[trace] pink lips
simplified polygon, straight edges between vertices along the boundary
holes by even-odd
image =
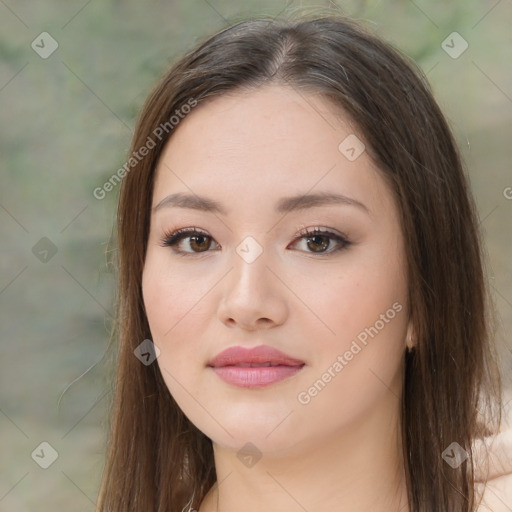
[[[231,347],[221,352],[208,363],[219,377],[226,382],[239,387],[254,388],[266,386],[282,380],[295,374],[303,368],[305,362],[291,357],[269,346],[261,345],[250,349],[244,348],[239,346]]]

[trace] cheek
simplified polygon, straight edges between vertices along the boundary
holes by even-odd
[[[407,326],[407,284],[396,254],[387,256],[381,253],[382,260],[376,255],[367,260],[361,259],[349,265],[341,272],[330,271],[330,279],[319,279],[321,287],[312,288],[310,280],[297,281],[304,284],[299,293],[301,297],[308,297],[308,304],[321,320],[320,331],[313,330],[313,321],[299,320],[312,341],[312,366],[309,381],[301,390],[305,393],[303,403],[311,399],[311,408],[305,408],[308,412],[320,414],[321,409],[339,402],[338,415],[345,418],[357,416],[393,386],[403,362],[404,338]],[[316,318],[308,312],[308,318],[316,322]]]
[[[376,282],[369,274],[354,276],[349,279],[341,279],[329,288],[329,297],[316,304],[323,320],[335,333],[318,336],[309,328],[312,348],[312,365],[301,381],[295,397],[296,416],[293,430],[300,437],[308,437],[308,429],[322,417],[323,425],[320,430],[326,433],[344,425],[357,424],[361,419],[370,415],[385,403],[392,407],[400,393],[401,373],[404,357],[404,338],[407,322],[405,295],[398,290],[395,282],[387,278]]]
[[[213,285],[204,278],[204,274],[196,269],[192,272],[179,267],[173,269],[165,255],[148,253],[142,280],[143,299],[150,328],[155,341],[165,346],[168,342],[173,342],[183,334],[186,335],[186,330],[197,323],[204,312],[203,308],[205,304],[204,298]]]
[[[174,278],[162,258],[154,257],[149,250],[142,278],[142,289],[144,304],[153,342],[159,350],[159,355],[156,361],[160,369],[163,378],[170,392],[174,398],[179,394],[178,383],[182,381],[186,374],[182,374],[180,370],[189,366],[183,361],[187,358],[186,351],[190,349],[190,345],[182,342],[187,338],[187,333],[182,331],[189,310],[187,294]]]
[[[186,409],[190,396],[182,387],[193,393],[199,377],[204,369],[208,355],[204,346],[201,345],[207,325],[207,319],[212,317],[211,305],[207,299],[208,295],[215,283],[215,279],[211,282],[203,276],[208,274],[198,270],[196,265],[188,265],[171,264],[166,254],[160,251],[148,251],[142,279],[142,288],[144,304],[153,342],[160,351],[157,362],[169,390],[177,402]]]
[[[381,338],[397,339],[404,328],[406,315],[397,310],[406,311],[407,285],[402,270],[397,264],[397,255],[380,254],[381,258],[368,251],[372,255],[366,258],[361,257],[347,258],[340,267],[330,266],[323,269],[314,275],[301,273],[291,277],[291,282],[295,283],[294,292],[303,304],[297,303],[297,322],[304,325],[309,324],[309,330],[316,326],[317,335],[313,338],[330,353],[329,347],[338,351],[344,351],[353,339],[363,332],[360,338],[364,339],[365,329],[369,329],[377,323],[377,328],[382,334]]]

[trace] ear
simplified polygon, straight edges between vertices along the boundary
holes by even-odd
[[[408,325],[406,333],[406,346],[409,351],[414,347],[415,347],[417,342],[414,331],[412,319],[410,319],[408,323]]]

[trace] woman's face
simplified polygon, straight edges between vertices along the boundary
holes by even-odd
[[[157,362],[169,390],[187,417],[215,443],[236,450],[250,442],[268,456],[289,453],[372,423],[370,419],[391,417],[399,402],[408,318],[406,265],[398,212],[388,189],[348,119],[335,114],[332,105],[314,94],[299,94],[292,89],[274,85],[247,92],[221,96],[192,110],[174,130],[157,166],[149,240],[143,278],[143,296],[152,337],[160,353]],[[286,361],[267,351],[251,359],[247,349],[262,346],[274,348],[290,357]],[[212,361],[220,352],[233,347],[242,347],[225,360]],[[173,238],[177,230],[193,230],[199,233],[185,233]],[[342,199],[324,199],[329,195],[340,195]]]

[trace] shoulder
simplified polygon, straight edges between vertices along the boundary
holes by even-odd
[[[512,472],[507,475],[503,475],[503,476],[491,479],[485,485],[481,483],[476,484],[477,488],[480,487],[479,492],[483,492],[483,498],[476,512],[508,512],[512,511]]]
[[[475,487],[479,496],[483,496],[478,512],[512,512],[512,426],[509,422],[497,435],[475,442],[474,447],[476,472],[475,477]]]

